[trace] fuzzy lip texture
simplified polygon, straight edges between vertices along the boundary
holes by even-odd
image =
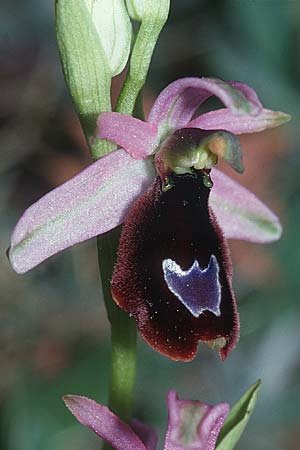
[[[133,316],[144,339],[156,350],[172,359],[188,361],[194,358],[199,340],[213,345],[221,342],[220,355],[222,359],[226,358],[238,339],[239,324],[234,295],[231,284],[231,265],[226,241],[208,205],[210,189],[203,184],[204,173],[200,170],[196,176],[186,175],[172,175],[173,188],[163,192],[161,188],[161,181],[158,177],[152,186],[134,205],[124,224],[120,241],[117,261],[112,280],[112,294],[118,305]],[[163,270],[164,261],[171,260],[182,269],[179,273],[181,284],[182,299],[178,298],[171,286],[166,281]],[[218,269],[208,279],[200,280],[198,268],[197,281],[190,269],[196,262],[198,266],[208,269],[213,260]],[[189,294],[194,287],[196,293],[195,298],[190,298]],[[221,303],[218,302],[218,292],[213,293],[220,288]]]
[[[214,450],[218,436],[228,414],[230,409],[228,403],[221,403],[215,406],[208,405],[199,401],[189,400],[179,400],[175,391],[171,390],[168,394],[168,425],[163,450]],[[131,427],[121,420],[106,407],[99,404],[89,398],[77,395],[68,395],[64,397],[64,401],[67,407],[80,423],[90,429],[107,442],[116,450],[157,450],[157,440],[156,433],[149,427],[142,423],[134,420]]]
[[[247,85],[237,82],[227,82],[213,78],[184,78],[173,82],[162,91],[153,105],[147,122],[115,112],[101,114],[98,119],[97,137],[107,139],[121,147],[94,163],[70,180],[47,194],[26,210],[13,231],[8,255],[13,268],[17,273],[25,273],[51,256],[75,244],[108,231],[131,218],[124,229],[128,236],[136,225],[131,212],[138,205],[147,212],[145,198],[149,199],[149,206],[151,211],[153,197],[163,200],[164,194],[158,191],[160,187],[152,155],[158,154],[163,142],[177,133],[184,135],[184,131],[195,130],[201,133],[219,130],[237,135],[259,131],[277,126],[289,120],[289,115],[263,108],[255,92]],[[143,335],[153,347],[176,359],[189,360],[195,355],[197,341],[201,340],[220,349],[221,358],[226,358],[238,338],[238,320],[231,284],[231,267],[225,238],[245,239],[254,242],[272,242],[280,237],[281,226],[277,217],[250,192],[214,168],[209,173],[214,185],[210,191],[206,189],[203,171],[196,171],[204,202],[191,202],[199,218],[189,227],[192,234],[187,241],[197,249],[181,255],[168,253],[164,255],[163,260],[172,259],[172,267],[179,267],[176,274],[188,271],[195,262],[203,272],[209,266],[210,258],[215,257],[214,275],[204,277],[197,289],[202,290],[205,278],[217,293],[221,285],[221,302],[216,292],[212,304],[207,297],[208,311],[179,292],[183,292],[183,277],[177,287],[177,294],[168,300],[173,302],[172,319],[172,329],[165,330],[161,319],[151,320],[151,307],[154,313],[159,302],[158,293],[153,301],[139,295],[137,304],[125,301],[120,290],[123,274],[131,268],[119,264],[118,273],[122,275],[119,281],[116,272],[113,277],[113,290],[117,302],[134,316]],[[199,106],[213,94],[224,103],[224,108],[194,117]],[[176,192],[192,195],[195,190],[190,188],[196,181],[191,177],[174,177]],[[179,323],[184,336],[174,329],[177,325],[175,318],[177,309],[188,318],[189,330]],[[173,230],[176,234],[176,246],[181,249],[183,232],[180,237],[178,222]],[[132,239],[132,253],[141,243],[139,229]],[[137,272],[142,269],[145,277],[147,254],[138,268],[134,261],[126,261],[136,266]],[[165,305],[159,314],[167,319],[169,306]],[[158,258],[158,273],[162,273],[162,260]],[[153,255],[150,251],[149,258],[154,264]],[[178,206],[178,215],[185,216]],[[155,282],[159,284],[162,277],[158,276]],[[196,227],[199,231],[199,239],[195,235]],[[136,220],[141,221],[141,216],[138,212]],[[211,236],[207,241],[205,233]],[[135,286],[141,289],[135,279]],[[189,197],[183,200],[189,203]]]

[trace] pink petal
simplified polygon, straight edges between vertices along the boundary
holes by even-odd
[[[169,420],[165,443],[164,450],[214,450],[218,435],[222,427],[229,412],[229,405],[225,403],[221,403],[215,406],[211,406],[207,404],[197,401],[179,401],[175,391],[170,391],[168,395],[168,400]]]
[[[140,120],[128,115],[115,112],[107,112],[101,114],[98,118],[97,122],[98,128],[98,137],[106,139],[122,147],[133,157],[137,159],[143,159],[153,153],[158,143],[157,138],[157,126]]]
[[[198,128],[206,130],[213,130],[217,129],[225,130],[237,135],[245,133],[250,133],[259,132],[269,128],[274,128],[290,120],[290,115],[280,112],[264,109],[259,114],[255,116],[249,114],[241,115],[235,115],[230,109],[226,108],[209,112],[201,115],[187,124],[186,128]]]
[[[179,128],[183,127],[189,122],[199,106],[208,98],[213,95],[217,96],[222,102],[236,114],[257,114],[261,109],[261,105],[256,96],[254,96],[251,88],[245,89],[245,85],[237,83],[236,89],[221,80],[212,78],[182,78],[172,83],[163,90],[155,102],[151,110],[148,121],[159,126],[160,135],[164,137],[169,133]],[[238,89],[241,85],[243,87],[242,91]]]
[[[93,431],[112,446],[116,450],[148,450],[140,439],[128,425],[121,420],[107,408],[86,397],[75,395],[68,395],[63,397],[65,403],[68,408],[81,424],[82,424]]]
[[[122,149],[109,154],[91,165],[73,178],[47,194],[26,210],[16,226],[11,238],[11,246],[9,252],[9,257],[14,270],[19,273],[24,273],[56,253],[75,244],[103,233],[122,223],[132,204],[152,182],[155,175],[152,163],[133,159]]]
[[[282,229],[278,217],[252,193],[226,175],[216,169],[212,169],[211,175],[213,186],[210,196],[210,205],[216,216],[218,222],[224,233],[226,238],[231,239],[239,239],[258,243],[271,242],[279,239],[282,233]]]
[[[156,432],[150,427],[146,425],[142,422],[138,420],[134,419],[131,422],[131,426],[135,433],[140,437],[147,449],[148,450],[156,450],[157,446],[158,438]]]

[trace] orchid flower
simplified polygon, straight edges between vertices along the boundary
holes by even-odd
[[[123,223],[117,262],[112,279],[112,292],[115,302],[134,318],[143,337],[154,349],[175,360],[190,360],[195,356],[199,340],[218,348],[222,359],[226,358],[235,345],[239,332],[238,315],[232,286],[231,263],[226,239],[242,239],[254,242],[270,242],[279,238],[281,231],[279,220],[267,207],[250,192],[214,167],[218,157],[222,157],[237,171],[242,172],[242,151],[236,135],[255,132],[278,126],[289,119],[289,115],[263,108],[255,92],[247,85],[236,82],[227,83],[213,78],[183,78],[172,83],[162,91],[152,107],[147,122],[116,112],[102,113],[98,119],[98,138],[105,138],[121,147],[94,163],[70,180],[46,195],[25,211],[12,234],[9,256],[13,268],[19,273],[24,273],[58,252],[75,244],[106,232]],[[212,95],[220,99],[226,107],[194,116],[199,106]]]
[[[213,406],[197,401],[179,400],[175,391],[171,390],[168,394],[168,407],[169,417],[167,430],[164,445],[164,450],[214,450],[219,433],[229,412],[229,406],[226,402]],[[68,395],[63,397],[66,405],[79,422],[96,433],[99,436],[110,444],[115,450],[156,450],[157,446],[157,438],[155,432],[149,427],[138,421],[133,421],[131,427],[125,423],[114,414],[106,407],[99,404],[88,398],[76,395]]]

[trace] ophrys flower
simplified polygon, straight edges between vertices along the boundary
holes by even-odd
[[[219,348],[221,357],[225,358],[234,346],[238,336],[238,318],[231,283],[231,264],[225,238],[245,239],[254,242],[269,242],[280,237],[281,228],[277,217],[250,192],[214,168],[218,156],[222,156],[236,170],[242,171],[241,151],[235,135],[259,131],[279,125],[289,119],[289,115],[264,109],[253,90],[244,84],[235,82],[225,83],[218,79],[186,78],[174,82],[159,95],[146,122],[118,113],[102,113],[98,119],[99,138],[106,138],[122,147],[94,163],[75,177],[46,195],[27,210],[18,223],[12,236],[9,256],[14,269],[20,273],[27,271],[52,255],[72,245],[110,230],[125,221],[117,263],[112,282],[112,289],[115,300],[134,317],[143,336],[155,349],[174,359],[190,360],[194,357],[199,340]],[[193,118],[200,104],[212,95],[219,97],[226,107]]]

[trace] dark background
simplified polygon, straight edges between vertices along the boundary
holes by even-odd
[[[300,362],[299,294],[300,288],[299,214],[300,210],[299,151],[300,1],[273,0],[245,1],[172,0],[170,19],[160,38],[147,83],[145,109],[149,109],[157,93],[168,83],[181,76],[214,76],[246,82],[255,88],[266,107],[293,114],[292,122],[281,128],[242,138],[246,171],[238,180],[259,195],[281,218],[284,228],[283,238],[276,244],[261,246],[240,242],[230,242],[234,265],[234,283],[241,319],[241,337],[239,345],[226,362],[221,363],[216,353],[200,344],[197,358],[190,364],[175,363],[155,353],[140,340],[135,407],[135,416],[163,431],[166,423],[165,397],[169,388],[176,388],[181,398],[200,399],[212,403],[228,400],[232,405],[250,384],[260,377],[263,383],[255,414],[238,446],[238,450],[299,450],[300,432]],[[29,274],[19,276],[12,271],[4,255],[13,226],[24,209],[46,192],[65,181],[91,162],[70,100],[64,85],[55,41],[53,0],[6,0],[2,2],[0,24],[1,47],[0,172],[1,246],[0,273],[1,295],[0,336],[0,448],[4,450],[90,450],[99,448],[99,440],[75,422],[62,403],[61,396],[67,392],[87,395],[106,403],[109,362],[109,330],[101,294],[94,241],[83,243],[49,260]]]

